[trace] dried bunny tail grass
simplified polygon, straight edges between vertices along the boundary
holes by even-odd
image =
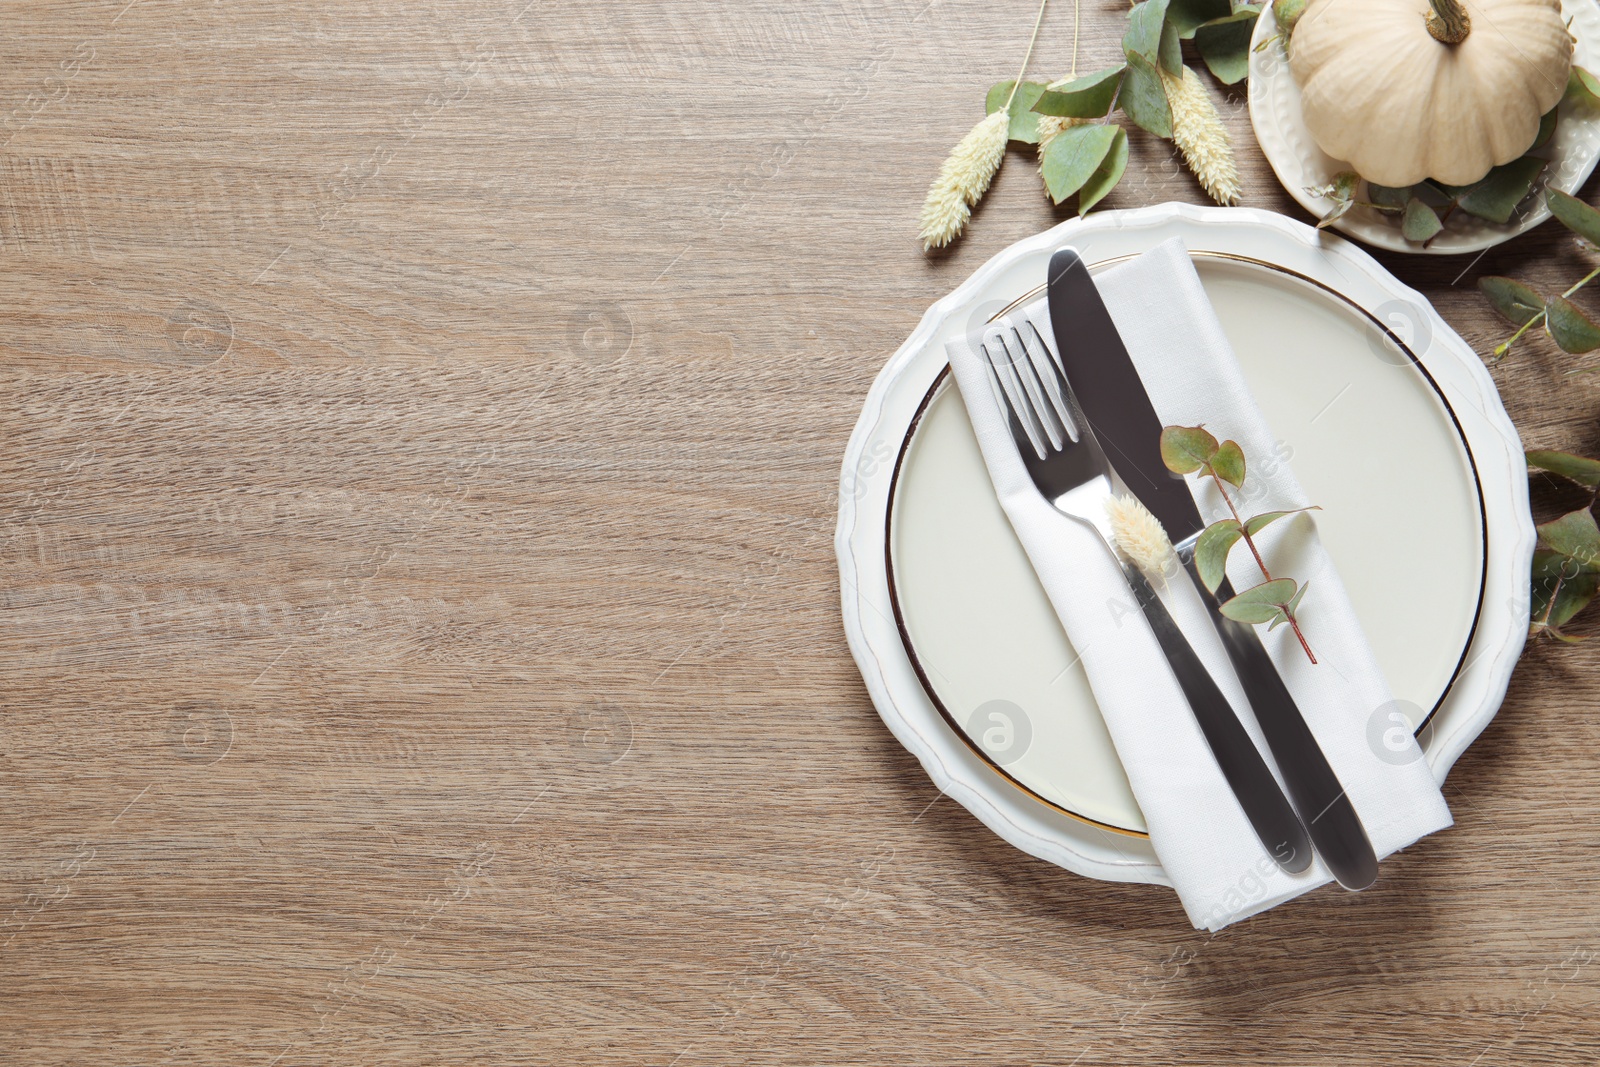
[[[1174,557],[1173,548],[1159,520],[1136,498],[1127,493],[1106,499],[1106,509],[1117,548],[1149,578],[1158,583],[1163,582]]]
[[[1208,91],[1198,75],[1185,65],[1178,77],[1158,67],[1170,103],[1173,137],[1187,164],[1207,193],[1220,205],[1237,204],[1241,190],[1236,164],[1224,126]]]
[[[947,245],[961,234],[971,216],[971,209],[986,192],[1002,161],[1008,140],[1009,110],[1002,107],[978,123],[957,145],[943,164],[938,176],[930,188],[920,216],[921,236],[925,251]]]

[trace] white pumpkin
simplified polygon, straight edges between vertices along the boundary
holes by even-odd
[[[1429,177],[1448,185],[1467,185],[1527,152],[1536,138],[1541,116],[1560,100],[1568,83],[1573,43],[1561,14],[1560,0],[1471,0],[1470,9],[1456,0],[1311,0],[1291,35],[1290,68],[1301,90],[1305,122],[1319,146],[1330,156],[1347,162],[1363,177],[1384,186],[1406,187]]]

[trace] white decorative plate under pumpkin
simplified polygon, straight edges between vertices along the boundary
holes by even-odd
[[[1554,136],[1538,153],[1551,161],[1505,225],[1457,211],[1449,212],[1441,232],[1425,243],[1406,240],[1400,215],[1357,204],[1331,225],[1369,245],[1395,251],[1434,254],[1456,254],[1483,250],[1535,227],[1550,217],[1541,192],[1548,187],[1574,194],[1600,161],[1600,108],[1569,99],[1560,100]],[[1322,193],[1339,173],[1363,168],[1325,153],[1312,133],[1281,29],[1270,6],[1261,12],[1251,44],[1248,99],[1255,136],[1282,184],[1299,203],[1319,218],[1328,216],[1338,203]],[[1505,68],[1527,63],[1537,48],[1520,33],[1515,44],[1505,33],[1509,10],[1520,0],[1496,0],[1496,4],[1470,3],[1464,7],[1477,22],[1477,30],[1458,47],[1474,46],[1472,60],[1485,72],[1479,106],[1501,109],[1481,124],[1484,140],[1504,139],[1525,125],[1523,112],[1549,89],[1537,76],[1512,78],[1520,84],[1488,84],[1510,74],[1488,54],[1493,48],[1506,50]],[[1392,35],[1375,44],[1372,34],[1384,31],[1377,27],[1352,44],[1342,66],[1355,71],[1351,59],[1356,49],[1371,48],[1368,90],[1379,90],[1390,105],[1407,77],[1414,79],[1418,97],[1426,96],[1432,80],[1458,76],[1464,64],[1428,66],[1426,53],[1433,42],[1419,31],[1420,43]],[[1560,9],[1575,41],[1571,63],[1591,71],[1600,65],[1600,7],[1591,0],[1564,0]],[[1345,123],[1358,129],[1364,105],[1354,82]],[[1466,85],[1450,96],[1464,96],[1478,87]],[[1408,172],[1389,179],[1399,185],[1412,178]],[[1402,6],[1427,8],[1426,1],[1410,0]],[[1388,161],[1405,171],[1413,160]],[[1332,135],[1323,119],[1323,142]],[[1469,138],[1450,137],[1453,148]],[[1421,121],[1438,118],[1420,110]],[[1369,126],[1377,126],[1381,117],[1376,111]],[[1391,70],[1388,78],[1378,78],[1379,70]],[[1422,139],[1408,136],[1400,139],[1411,144]],[[1520,91],[1528,100],[1513,99]]]

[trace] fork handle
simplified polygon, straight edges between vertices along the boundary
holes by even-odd
[[[1233,596],[1232,586],[1225,579],[1215,595],[1201,594],[1296,807],[1310,833],[1311,839],[1335,879],[1345,888],[1354,891],[1369,887],[1377,879],[1378,859],[1358,815],[1253,627],[1228,618],[1219,611],[1219,601]],[[1197,586],[1204,589],[1191,552],[1180,551],[1179,557]]]
[[[1235,712],[1142,573],[1134,566],[1122,561],[1124,573],[1188,703],[1221,772],[1264,847],[1282,869],[1294,874],[1306,870],[1312,861],[1312,841]]]

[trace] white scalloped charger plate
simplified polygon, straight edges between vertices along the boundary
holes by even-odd
[[[1355,207],[1332,226],[1372,246],[1400,252],[1432,254],[1456,254],[1478,251],[1501,243],[1544,222],[1551,215],[1537,189],[1552,188],[1575,194],[1600,160],[1600,111],[1565,100],[1559,105],[1557,130],[1550,147],[1551,162],[1532,195],[1509,224],[1500,225],[1455,212],[1446,222],[1445,229],[1425,247],[1404,240],[1397,218],[1366,207]],[[1323,218],[1335,205],[1331,199],[1311,195],[1307,190],[1328,185],[1337,173],[1354,168],[1321,152],[1304,123],[1299,89],[1291,73],[1281,39],[1264,46],[1280,32],[1269,4],[1262,12],[1253,35],[1249,61],[1248,102],[1251,121],[1259,145],[1286,190],[1313,215]],[[1600,7],[1591,0],[1564,0],[1563,11],[1576,38],[1574,62],[1592,71],[1600,68]]]
[[[1325,507],[1317,521],[1397,696],[1411,703],[1426,757],[1439,780],[1497,711],[1525,637],[1532,530],[1521,444],[1479,359],[1421,298],[1348,241],[1265,211],[1167,205],[1073,221],[1009,247],[932,308],[877,378],[844,457],[836,544],[848,641],[881,717],[942,788],[1013,845],[1086,876],[1121,881],[1165,882],[1108,735],[1069,644],[995,499],[943,354],[943,344],[1039,287],[1052,251],[1070,240],[1094,266],[1125,259],[1176,235],[1185,240],[1261,406],[1311,497]]]

